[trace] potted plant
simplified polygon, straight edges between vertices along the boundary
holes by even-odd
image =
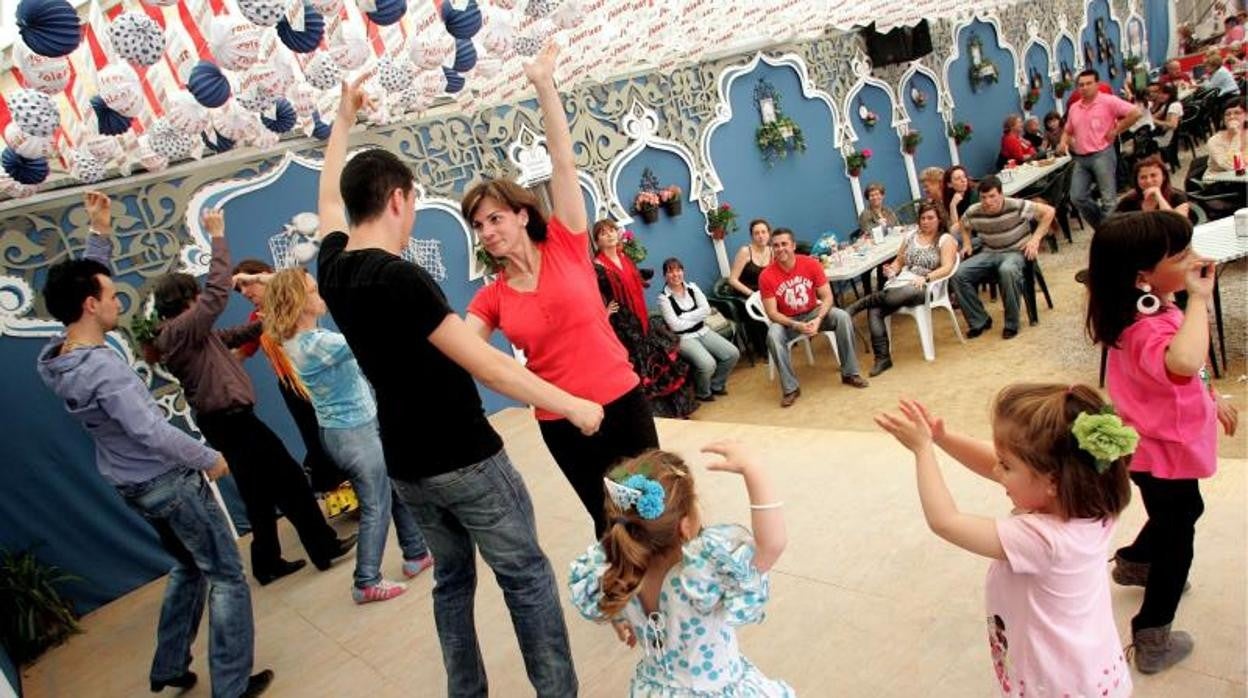
[[[707,226],[710,236],[716,240],[723,240],[726,235],[737,230],[738,226],[736,221],[737,213],[725,202],[724,204],[707,212]]]
[[[902,143],[903,151],[909,155],[914,155],[917,150],[918,145],[922,142],[922,137],[920,131],[908,131],[902,138]]]
[[[804,136],[799,126],[792,119],[780,113],[773,121],[760,125],[756,131],[756,144],[768,166],[773,166],[777,158],[784,159],[790,151],[804,152],[806,148]]]
[[[658,221],[658,208],[661,203],[661,199],[659,193],[653,190],[642,190],[637,193],[633,203],[633,208],[634,212],[638,213],[643,221],[648,224],[652,224]]]
[[[643,244],[638,240],[634,232],[629,229],[625,229],[620,234],[620,244],[622,252],[631,260],[635,263],[641,263],[647,256],[647,250]]]
[[[153,366],[161,361],[161,355],[154,343],[158,334],[159,320],[153,315],[149,315],[140,311],[134,317],[131,322],[130,329],[131,335],[146,363]]]
[[[872,157],[873,153],[870,149],[866,149],[859,151],[855,150],[845,157],[845,163],[850,176],[856,178],[867,165],[868,160]]]
[[[504,266],[504,261],[491,255],[479,242],[474,245],[474,254],[478,265],[485,269],[488,274],[496,274],[503,270]]]
[[[1063,76],[1061,79],[1053,83],[1053,87],[1055,96],[1060,99],[1064,96],[1065,92],[1072,88],[1072,84],[1071,80]]]
[[[1031,87],[1024,98],[1023,105],[1025,111],[1030,111],[1039,100],[1041,95],[1041,90],[1037,87]]]
[[[660,197],[663,206],[668,215],[674,217],[681,215],[682,211],[681,188],[677,185],[670,185],[659,192]]]
[[[41,562],[31,551],[11,552],[0,549],[0,640],[17,666],[30,663],[48,649],[62,643],[71,635],[81,632],[71,604],[61,596],[57,586],[66,582],[79,580],[75,576],[64,573],[58,568]]]
[[[971,139],[973,130],[970,124],[963,122],[956,122],[949,127],[948,134],[954,140],[956,145],[960,145],[965,142]]]

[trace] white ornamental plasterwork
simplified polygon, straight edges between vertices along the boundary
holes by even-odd
[[[883,90],[890,102],[890,110],[891,114],[890,127],[897,129],[909,122],[908,114],[902,109],[891,85],[871,75],[869,59],[859,50],[851,62],[854,71],[858,76],[857,81],[850,87],[841,103],[841,121],[850,140],[855,142],[859,139],[850,116],[850,109],[856,105],[856,98],[863,89],[869,85]]]
[[[938,112],[947,118],[951,118],[952,106],[952,101],[948,99],[948,92],[939,76],[927,66],[918,61],[911,61],[897,84],[901,90],[900,101],[907,111],[907,121],[909,121],[909,103],[905,97],[910,93],[907,87],[915,75],[922,74],[931,79],[936,91],[936,107]]]
[[[507,150],[508,158],[517,169],[519,173],[516,180],[520,186],[527,187],[550,178],[552,170],[552,165],[546,143],[545,136],[534,131],[526,124],[522,124],[519,128],[515,139]]]
[[[953,50],[946,59],[942,68],[945,85],[949,84],[950,69],[961,56],[961,49],[960,34],[977,20],[992,26],[997,46],[1011,55],[1014,67],[1014,85],[1021,83],[1025,75],[1025,69],[1017,51],[1005,37],[999,21],[993,14],[973,14],[964,20],[955,25],[953,32]],[[951,95],[950,100],[952,105],[957,106]]]
[[[630,210],[621,203],[616,194],[619,190],[618,181],[627,164],[637,157],[647,147],[672,153],[684,162],[690,175],[689,200],[698,202],[707,188],[704,173],[698,169],[694,155],[683,144],[658,136],[660,120],[657,113],[634,98],[621,123],[621,130],[632,142],[613,159],[607,171],[607,179],[609,190],[605,199],[610,216],[623,225],[633,222]]]

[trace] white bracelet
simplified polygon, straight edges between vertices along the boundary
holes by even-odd
[[[782,501],[765,504],[750,504],[749,507],[752,510],[768,510],[780,508],[784,506],[784,502]]]

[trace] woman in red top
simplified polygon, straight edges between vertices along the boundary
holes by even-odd
[[[606,533],[603,475],[618,461],[659,445],[651,412],[626,351],[614,334],[603,304],[585,301],[599,294],[586,233],[587,218],[575,167],[570,129],[553,77],[558,48],[552,41],[524,71],[535,88],[544,124],[553,173],[549,185],[554,215],[547,221],[534,194],[507,179],[494,179],[472,186],[461,201],[461,211],[487,252],[504,263],[503,270],[473,297],[465,322],[484,337],[499,329],[514,346],[524,351],[530,371],[571,394],[604,406],[604,418],[598,433],[585,437],[575,425],[555,414],[539,409],[535,411],[545,443],[594,521],[597,538]]]
[[[1001,148],[998,165],[1003,166],[1012,160],[1019,165],[1036,157],[1036,149],[1023,138],[1023,120],[1018,114],[1012,114],[1007,116],[1003,125],[1003,135],[1001,141]]]
[[[619,231],[614,221],[603,219],[593,225],[594,243],[598,251],[594,259],[600,292],[608,310],[610,324],[627,351],[633,367],[640,378],[643,393],[649,401],[653,414],[660,417],[685,418],[699,407],[689,375],[689,366],[680,357],[680,339],[661,324],[657,326],[650,325],[641,275],[631,259],[622,252],[619,243]]]

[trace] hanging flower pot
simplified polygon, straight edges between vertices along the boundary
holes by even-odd
[[[858,168],[849,168],[849,175],[852,177],[859,177],[861,170]]]
[[[710,234],[713,240],[722,240],[726,237],[726,232],[724,228],[720,227],[710,228]]]
[[[655,224],[658,220],[659,214],[659,210],[657,206],[639,209],[638,212],[643,222],[647,224]]]
[[[682,211],[681,188],[676,185],[671,185],[659,192],[663,203],[662,205],[669,216],[674,217],[681,215]]]

